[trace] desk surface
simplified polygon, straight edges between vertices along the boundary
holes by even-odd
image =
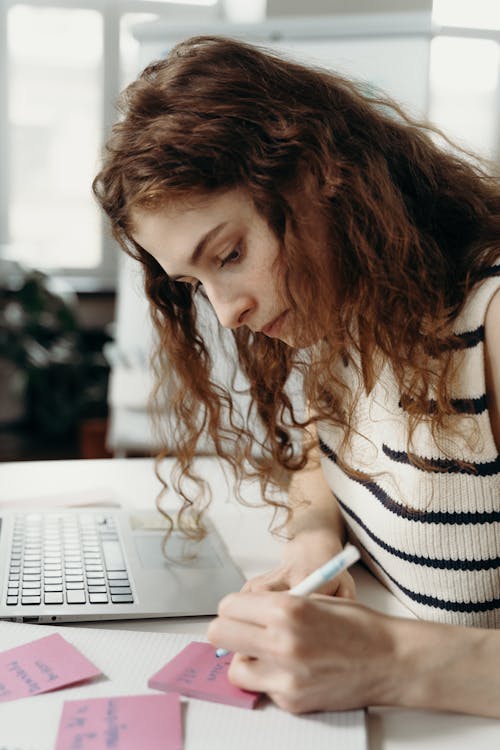
[[[18,505],[31,498],[41,506],[52,498],[80,498],[114,500],[126,508],[154,508],[156,497],[161,486],[153,471],[153,462],[148,459],[113,459],[109,460],[25,462],[0,464],[0,506],[15,500]],[[401,750],[409,748],[428,750],[468,750],[473,743],[475,750],[486,750],[500,746],[500,723],[496,720],[450,714],[378,708],[368,710],[369,750]],[[210,514],[225,541],[227,548],[244,575],[248,578],[270,569],[278,560],[281,542],[268,532],[271,515],[268,508],[250,508],[237,503],[231,493],[231,478],[215,459],[199,458],[196,469],[210,482],[213,492]],[[411,613],[360,565],[353,570],[360,601],[381,611],[399,616],[412,617]],[[204,636],[210,617],[176,619],[107,622],[104,627],[159,632],[183,632]],[[244,498],[255,503],[260,499],[257,483],[245,485]],[[103,623],[80,623],[79,627],[103,627]],[[168,476],[172,462],[164,461],[164,475]]]

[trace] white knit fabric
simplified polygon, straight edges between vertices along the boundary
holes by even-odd
[[[373,391],[368,395],[351,367],[345,367],[345,379],[357,399],[352,421],[357,431],[345,458],[349,465],[370,475],[371,481],[351,479],[336,463],[340,435],[337,429],[325,423],[318,425],[324,473],[344,515],[351,539],[359,548],[365,562],[383,583],[411,610],[420,618],[456,624],[485,627],[500,627],[500,458],[494,442],[485,394],[484,350],[484,319],[489,302],[500,287],[500,265],[492,268],[492,274],[474,289],[455,325],[455,332],[463,338],[466,348],[456,352],[461,364],[457,381],[453,386],[453,397],[462,412],[471,415],[463,424],[467,439],[444,433],[435,442],[428,424],[420,424],[413,439],[411,452],[430,461],[434,465],[423,470],[408,462],[407,450],[408,424],[397,386],[387,365]],[[465,469],[459,462],[472,464],[476,471]]]

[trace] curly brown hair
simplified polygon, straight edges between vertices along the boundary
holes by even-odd
[[[389,99],[365,94],[359,85],[327,70],[306,67],[254,46],[221,37],[193,37],[176,46],[166,58],[153,63],[121,94],[121,115],[106,146],[103,168],[93,182],[94,193],[111,221],[113,234],[124,250],[141,263],[158,344],[153,361],[157,376],[156,397],[166,402],[171,419],[167,426],[177,445],[176,489],[184,499],[178,523],[189,534],[197,535],[209,497],[191,467],[202,434],[209,434],[215,452],[230,463],[239,479],[252,473],[261,479],[264,496],[276,480],[276,466],[288,473],[304,468],[310,443],[300,448],[291,438],[292,429],[303,430],[311,420],[327,420],[342,427],[346,446],[351,432],[350,416],[355,396],[347,392],[338,371],[339,360],[357,362],[364,386],[370,391],[384,363],[390,363],[408,413],[409,441],[420,420],[430,420],[436,432],[458,420],[449,390],[454,370],[452,353],[462,341],[452,333],[452,323],[471,291],[500,254],[500,191],[492,175],[466,154],[437,144],[438,130],[413,120]],[[232,189],[243,189],[279,240],[288,295],[311,337],[323,331],[312,356],[242,327],[231,332],[235,357],[248,381],[251,411],[263,425],[262,453],[255,457],[256,433],[248,427],[247,415],[238,415],[230,389],[214,379],[212,358],[199,322],[198,294],[190,285],[170,279],[155,259],[133,240],[133,210],[156,210],[169,203]],[[300,417],[287,388],[291,371],[300,370],[304,393],[313,414]],[[194,530],[184,511],[192,506],[196,512]],[[185,481],[198,480],[198,491],[193,495]],[[291,512],[283,502],[269,498],[268,502]],[[356,475],[356,466],[343,466]]]

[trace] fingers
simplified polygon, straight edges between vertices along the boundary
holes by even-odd
[[[215,648],[223,648],[233,652],[238,652],[241,656],[254,658],[260,656],[266,650],[267,644],[265,629],[259,626],[235,620],[215,618],[209,626],[207,634],[208,639]]]
[[[349,573],[345,573],[342,577],[335,595],[341,598],[345,598],[355,600],[356,598],[356,586],[353,578]]]
[[[246,582],[242,587],[241,592],[276,591],[284,591],[289,589],[289,585],[282,572],[278,570],[279,571],[271,571],[263,575],[254,578]]]
[[[283,593],[265,592],[249,592],[229,595],[222,600],[219,606],[219,616],[213,620],[208,629],[208,639],[216,647],[220,647],[253,657],[261,656],[272,649],[272,640],[273,624],[282,620],[286,609],[297,605],[292,601],[293,597]]]
[[[262,592],[242,592],[234,594],[230,594],[222,599],[219,604],[218,613],[220,617],[232,619],[249,623],[265,627],[276,612],[280,612],[286,604],[289,597],[283,592],[276,592],[264,591]]]
[[[250,690],[260,692],[269,692],[272,688],[278,682],[276,674],[276,668],[261,660],[257,659],[248,659],[242,658],[239,654],[235,654],[228,671],[228,678],[231,683],[244,690]]]

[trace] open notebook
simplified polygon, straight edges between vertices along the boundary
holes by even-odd
[[[182,634],[155,633],[120,630],[33,625],[5,622],[0,622],[0,651],[5,650],[56,632],[75,646],[106,675],[92,683],[0,704],[0,749],[5,750],[53,750],[64,700],[117,695],[144,694],[154,692],[147,687],[147,680],[191,641],[199,638]],[[318,750],[367,750],[367,738],[363,711],[321,713],[298,716],[288,714],[268,703],[253,711],[198,700],[182,698],[188,704],[184,713],[184,750],[201,750],[300,750],[311,748]]]

